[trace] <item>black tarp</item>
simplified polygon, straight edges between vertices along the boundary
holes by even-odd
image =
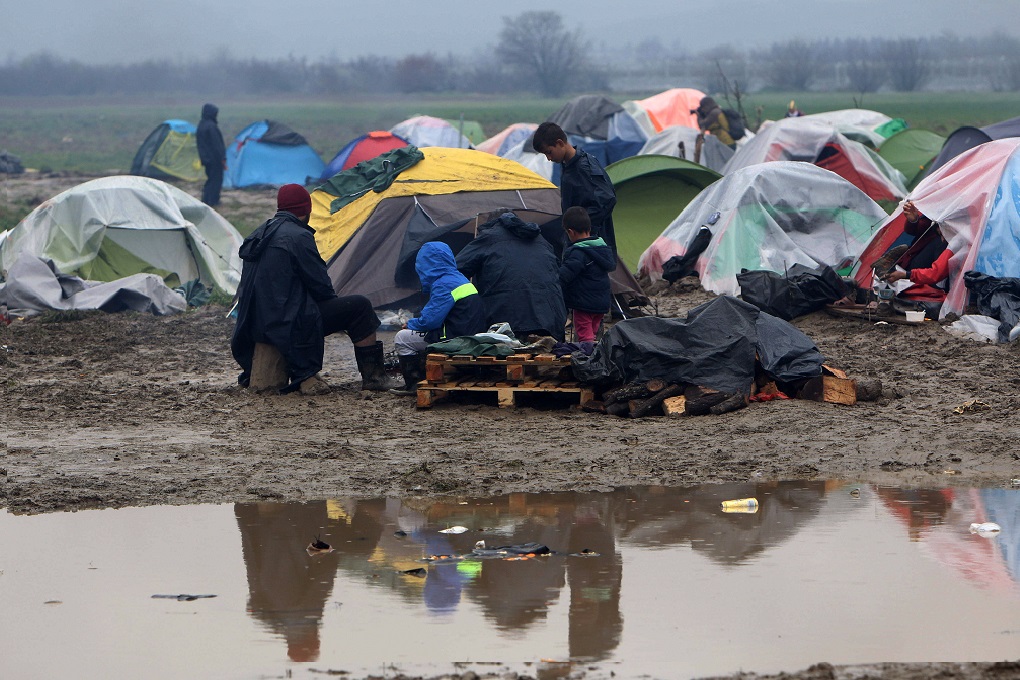
[[[999,278],[990,276],[974,271],[964,273],[965,286],[969,289],[981,314],[995,318],[1001,322],[998,330],[1000,342],[1008,342],[1010,333],[1020,322],[1020,278],[1005,277]]]
[[[602,95],[589,94],[576,97],[565,104],[556,112],[550,116],[548,120],[557,124],[568,135],[575,135],[602,140],[609,139],[609,119],[617,113],[624,110],[622,106]]]
[[[767,313],[788,321],[821,308],[846,296],[849,292],[844,280],[827,264],[818,270],[796,263],[785,276],[771,271],[753,271],[743,270],[736,278],[741,291],[740,298]]]
[[[267,119],[266,122],[268,127],[266,131],[259,140],[263,143],[285,146],[298,146],[307,145],[306,139],[301,135],[282,123]]]
[[[963,152],[989,141],[1020,136],[1020,117],[1018,117],[995,123],[981,128],[970,126],[960,127],[948,136],[940,152],[932,162],[925,175],[929,175]]]
[[[662,266],[662,278],[672,283],[694,271],[694,266],[698,258],[706,249],[711,241],[713,235],[710,229],[703,225],[692,239],[683,255],[676,255],[670,258]]]
[[[641,382],[656,378],[669,382],[703,386],[734,394],[749,395],[751,383],[755,376],[756,354],[764,370],[781,383],[819,376],[824,358],[809,338],[790,324],[733,297],[722,296],[690,311],[686,319],[647,317],[621,321],[607,332],[590,357],[573,354],[574,373],[579,380],[601,384]]]

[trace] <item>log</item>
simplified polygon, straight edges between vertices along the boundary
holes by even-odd
[[[692,415],[707,415],[711,412],[711,408],[724,401],[733,395],[709,388],[698,386],[690,386],[683,392],[686,399],[685,409],[687,414]]]
[[[641,401],[631,402],[630,415],[633,418],[640,418],[655,412],[661,412],[661,405],[665,399],[677,396],[682,395],[684,391],[684,385],[671,385],[658,391],[650,397]]]
[[[856,380],[856,399],[859,401],[875,401],[881,398],[883,388],[881,380],[870,378]]]
[[[626,385],[608,391],[603,395],[604,401],[607,405],[632,399],[642,399],[646,398],[652,394],[660,391],[667,386],[663,380],[659,379],[652,379],[645,383],[639,383]]]
[[[857,402],[855,380],[823,375],[808,380],[797,394],[798,398],[820,402],[833,403],[848,405],[853,405]]]
[[[734,394],[725,400],[713,406],[709,410],[710,414],[715,415],[720,415],[747,407],[747,401],[741,394]]]
[[[264,343],[256,343],[253,358],[249,387],[257,391],[277,391],[287,386],[289,382],[286,363],[282,355],[275,346]]]
[[[629,411],[628,403],[624,401],[605,405],[606,413],[610,415],[620,416],[624,416],[628,415]]]
[[[678,417],[686,414],[686,398],[681,395],[679,396],[671,397],[664,399],[661,406],[664,415],[668,417]]]
[[[601,401],[592,399],[583,402],[581,405],[581,409],[586,412],[606,414],[607,410],[605,404]]]

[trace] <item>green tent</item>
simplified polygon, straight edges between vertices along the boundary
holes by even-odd
[[[450,124],[470,141],[474,147],[488,139],[481,125],[478,121],[471,120],[447,119]]]
[[[613,217],[619,256],[631,271],[636,270],[640,256],[700,191],[720,178],[720,174],[708,168],[687,160],[665,155],[650,154],[629,157],[609,165],[606,170],[615,187],[617,199]]]
[[[944,137],[930,131],[917,129],[905,129],[889,137],[879,148],[878,154],[895,168],[904,174],[906,181],[906,188],[911,191],[926,173],[929,166],[939,153],[945,141]]]

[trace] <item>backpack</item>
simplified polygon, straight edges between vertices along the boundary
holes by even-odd
[[[729,108],[725,108],[721,110],[727,119],[729,127],[729,133],[735,142],[745,136],[746,131],[742,116],[736,110]]]

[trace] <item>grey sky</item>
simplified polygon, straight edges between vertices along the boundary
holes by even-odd
[[[425,52],[470,54],[496,43],[502,18],[530,10],[554,9],[562,14],[568,27],[578,26],[594,44],[635,43],[655,36],[666,46],[680,45],[691,51],[726,43],[736,46],[761,46],[790,38],[938,35],[949,30],[961,36],[984,35],[997,31],[1020,37],[1020,2],[1007,0],[717,0],[700,2],[659,0],[566,0],[556,3],[527,0],[507,4],[481,0],[383,0],[379,2],[329,0],[178,0],[173,2],[106,0],[2,0],[0,31],[5,57],[17,58],[43,51],[89,63],[133,62],[154,58],[188,59],[209,57],[225,49],[234,57],[306,57],[313,60],[332,55],[342,60],[369,54],[392,56]]]

